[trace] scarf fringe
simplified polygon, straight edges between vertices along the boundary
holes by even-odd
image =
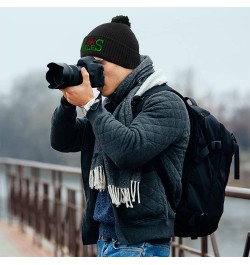
[[[130,189],[128,188],[118,188],[113,185],[108,185],[108,191],[110,195],[112,203],[116,205],[118,208],[122,203],[126,204],[126,207],[129,208],[133,208],[133,202],[137,201],[136,200],[136,192],[137,194],[137,200],[140,205],[140,199],[139,186],[140,182],[131,180],[131,184]]]
[[[106,187],[106,185],[105,174],[102,166],[98,166],[90,171],[89,180],[89,185],[91,189],[95,189],[100,191],[104,191]]]
[[[136,200],[136,193],[137,195],[137,201],[140,205],[140,199],[139,186],[140,182],[138,181],[131,180],[130,183],[130,188],[120,188],[116,187],[113,185],[108,185],[108,191],[110,195],[112,203],[118,207],[123,203],[126,204],[127,209],[128,208],[133,208],[133,204]],[[95,189],[100,191],[104,191],[106,187],[106,185],[105,174],[102,166],[98,166],[90,171],[89,180],[89,185],[91,189]]]

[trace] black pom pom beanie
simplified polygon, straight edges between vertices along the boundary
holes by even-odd
[[[106,23],[99,26],[92,30],[84,39],[82,43],[81,50],[81,57],[90,56],[95,56],[121,66],[125,68],[132,69],[136,68],[140,63],[139,45],[137,39],[134,34],[130,28],[130,24],[129,20],[127,16],[118,16],[114,17],[110,23]]]

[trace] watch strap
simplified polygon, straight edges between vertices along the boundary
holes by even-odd
[[[94,105],[94,103],[96,99],[97,98],[94,98],[92,99],[87,103],[85,105],[81,106],[81,109],[85,108],[83,109],[87,112],[90,108],[93,103]]]

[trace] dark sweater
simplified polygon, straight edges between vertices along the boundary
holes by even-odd
[[[110,238],[117,239],[117,237],[115,231],[115,219],[111,202],[110,198],[107,191],[105,190],[106,191],[99,192],[97,198],[94,213],[93,219],[98,222],[100,223],[99,230],[99,234],[106,237]]]

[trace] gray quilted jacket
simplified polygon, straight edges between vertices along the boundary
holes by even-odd
[[[88,180],[95,139],[97,138],[103,149],[119,168],[128,168],[143,167],[143,174],[140,185],[141,204],[135,204],[133,208],[126,208],[123,204],[119,207],[113,207],[115,219],[115,231],[119,241],[126,244],[133,244],[154,239],[164,239],[174,236],[174,221],[175,215],[173,210],[179,202],[181,194],[181,173],[190,131],[188,114],[184,104],[178,96],[168,91],[161,91],[150,96],[145,102],[141,111],[128,128],[123,125],[101,105],[95,111],[90,110],[85,118],[77,118],[76,108],[72,106],[65,108],[61,105],[56,109],[52,118],[51,137],[51,144],[54,149],[63,152],[74,152],[81,151],[81,162],[82,174],[87,206],[83,216],[82,236],[83,244],[95,244],[98,239],[98,223],[92,219],[98,190],[90,190]],[[158,80],[153,80],[140,90],[139,95],[158,84]],[[164,175],[167,185],[164,190],[159,174],[158,164],[161,163],[161,171]]]

